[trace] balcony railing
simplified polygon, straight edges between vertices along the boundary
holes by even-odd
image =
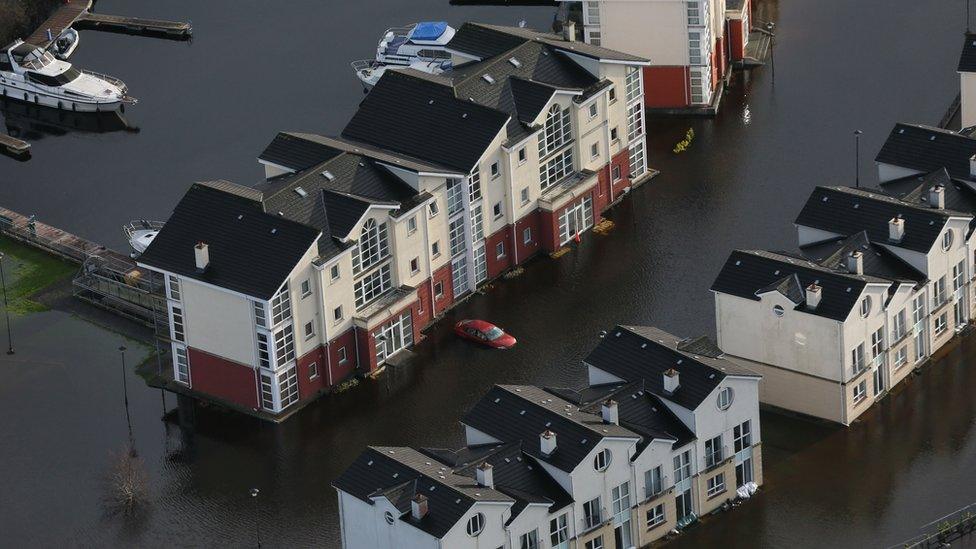
[[[885,362],[885,352],[882,352],[873,358],[871,362],[871,367],[874,368],[882,367]]]

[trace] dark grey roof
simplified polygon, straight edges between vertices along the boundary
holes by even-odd
[[[455,474],[451,466],[411,448],[391,448],[369,447],[332,483],[334,487],[372,504],[371,498],[380,495],[395,498],[401,504],[414,496],[405,491],[414,488],[428,498],[428,515],[419,521],[413,521],[407,509],[397,508],[406,514],[399,518],[438,538],[446,534],[471,507],[477,501],[515,502],[513,498],[499,491],[480,487],[470,478]]]
[[[518,45],[517,40],[539,42],[565,52],[577,54],[595,59],[640,64],[649,62],[644,58],[589,44],[575,41],[571,42],[556,34],[542,32],[526,28],[470,23],[462,25],[450,42],[447,49],[483,58],[496,56],[511,49]]]
[[[301,171],[334,158],[339,155],[342,151],[315,140],[306,138],[301,134],[289,132],[279,132],[260,155],[259,160],[278,165],[294,171]]]
[[[943,186],[944,191],[945,207],[950,210],[965,212],[976,212],[976,182],[963,179],[953,179],[945,168],[940,168],[931,172],[919,175],[915,175],[888,181],[879,184],[885,193],[898,199],[924,207],[928,207],[928,191],[935,185]]]
[[[556,88],[551,86],[517,77],[512,77],[509,81],[509,86],[515,110],[519,121],[526,124],[531,124],[556,92]]]
[[[604,424],[599,416],[581,411],[578,407],[543,389],[531,386],[510,386],[496,385],[463,417],[462,423],[503,442],[521,441],[523,452],[564,471],[572,471],[589,453],[602,438],[612,436],[640,439],[639,435],[618,425]],[[557,450],[549,456],[542,455],[540,448],[540,435],[548,429],[557,435]]]
[[[872,242],[887,243],[918,252],[927,253],[939,238],[949,217],[954,216],[971,217],[971,214],[923,207],[908,203],[875,191],[845,187],[831,187],[819,186],[811,194],[795,221],[798,225],[810,227],[844,236],[866,231]],[[889,241],[889,221],[899,216],[905,220],[904,236],[898,244]]]
[[[447,167],[402,154],[397,153],[354,140],[340,137],[329,137],[316,134],[289,132],[294,138],[319,144],[331,148],[369,158],[414,172],[430,172],[441,173],[451,171]]]
[[[187,191],[160,232],[139,259],[140,263],[261,299],[270,299],[319,235],[319,231],[306,225],[263,212],[260,203],[236,194],[225,192],[209,186],[195,184]],[[194,248],[199,241],[209,244],[210,265],[201,273],[196,270]]]
[[[322,190],[322,197],[328,217],[328,221],[330,233],[333,237],[345,238],[371,206],[378,205],[398,207],[400,203],[371,200],[352,194],[329,190]]]
[[[794,273],[777,280],[766,286],[757,290],[756,294],[759,295],[774,291],[778,292],[795,304],[803,302],[805,298],[805,292],[799,281],[798,277]]]
[[[627,382],[642,381],[644,390],[656,394],[690,410],[696,409],[701,403],[727,375],[760,376],[727,360],[692,354],[678,349],[679,344],[684,340],[654,327],[618,325],[607,333],[583,361],[589,365],[609,373]],[[679,387],[672,395],[665,392],[663,386],[663,372],[673,368],[679,372]]]
[[[712,358],[720,358],[724,356],[724,352],[718,347],[718,345],[707,336],[703,335],[696,337],[690,337],[685,339],[678,343],[677,348],[678,350],[695,355],[699,355]]]
[[[362,102],[356,113],[342,132],[342,136],[446,166],[466,173],[470,172],[508,120],[509,116],[503,112],[455,97],[452,88],[416,76],[413,70],[387,71]]]
[[[846,258],[854,251],[862,251],[863,263],[863,272],[869,275],[891,280],[912,281],[918,283],[925,281],[927,276],[909,264],[890,251],[886,247],[871,243],[866,232],[863,231],[847,237],[840,237],[800,248],[804,257],[829,269],[840,271],[846,270]]]
[[[860,276],[832,270],[805,259],[767,251],[746,251],[736,250],[731,254],[711,287],[712,291],[758,301],[757,291],[788,275],[796,274],[803,289],[815,282],[822,287],[821,301],[815,310],[802,309],[812,314],[841,321],[846,319],[868,282],[891,283],[883,279],[867,275]]]
[[[976,139],[955,133],[949,130],[920,125],[914,125],[897,123],[874,160],[883,163],[890,164],[922,172],[928,172],[945,167],[951,176],[957,178],[970,178],[970,159],[976,152]]]
[[[957,70],[960,72],[976,72],[976,34],[967,33],[965,37]]]

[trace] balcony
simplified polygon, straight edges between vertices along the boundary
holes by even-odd
[[[584,513],[581,519],[582,525],[579,532],[580,536],[603,525],[604,523],[603,516],[610,516],[605,509],[600,509],[597,513],[587,514]]]
[[[539,207],[545,211],[555,211],[575,199],[585,195],[598,183],[597,173],[587,170],[582,170],[570,174],[558,181],[543,192],[539,200]]]
[[[417,290],[408,286],[401,286],[391,290],[376,300],[357,311],[353,318],[355,325],[360,328],[370,330],[401,311],[412,303],[417,300]]]

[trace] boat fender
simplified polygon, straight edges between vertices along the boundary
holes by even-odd
[[[72,102],[72,111],[76,111],[77,109],[77,107],[76,103]]]
[[[125,112],[125,104],[123,103],[124,104],[120,104],[120,111],[123,115]]]

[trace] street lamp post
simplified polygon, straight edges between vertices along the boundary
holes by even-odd
[[[14,351],[12,343],[12,336],[7,293],[3,268],[3,260],[6,256],[0,251],[0,286],[2,286],[3,300],[7,331],[8,341],[8,348],[7,355],[13,355]]]
[[[256,531],[256,535],[257,547],[261,548],[260,524],[259,520],[255,520]],[[257,516],[257,510],[256,499],[259,494],[260,490],[257,488],[251,488],[249,492],[250,497],[255,500],[255,512]]]
[[[132,431],[131,421],[127,392],[127,386],[125,360],[125,352],[127,349],[124,344],[118,348],[121,358],[121,372],[124,400],[124,405],[128,430],[130,449],[130,455],[135,457],[136,453]]]
[[[771,22],[767,22],[766,29],[769,34],[770,46],[770,59],[772,76],[772,80],[775,81],[775,65],[774,50],[775,36],[773,32],[775,27],[775,23]]]
[[[859,189],[859,143],[860,137],[863,132],[859,129],[854,131],[855,143],[855,171],[856,175],[855,180],[855,187]]]

